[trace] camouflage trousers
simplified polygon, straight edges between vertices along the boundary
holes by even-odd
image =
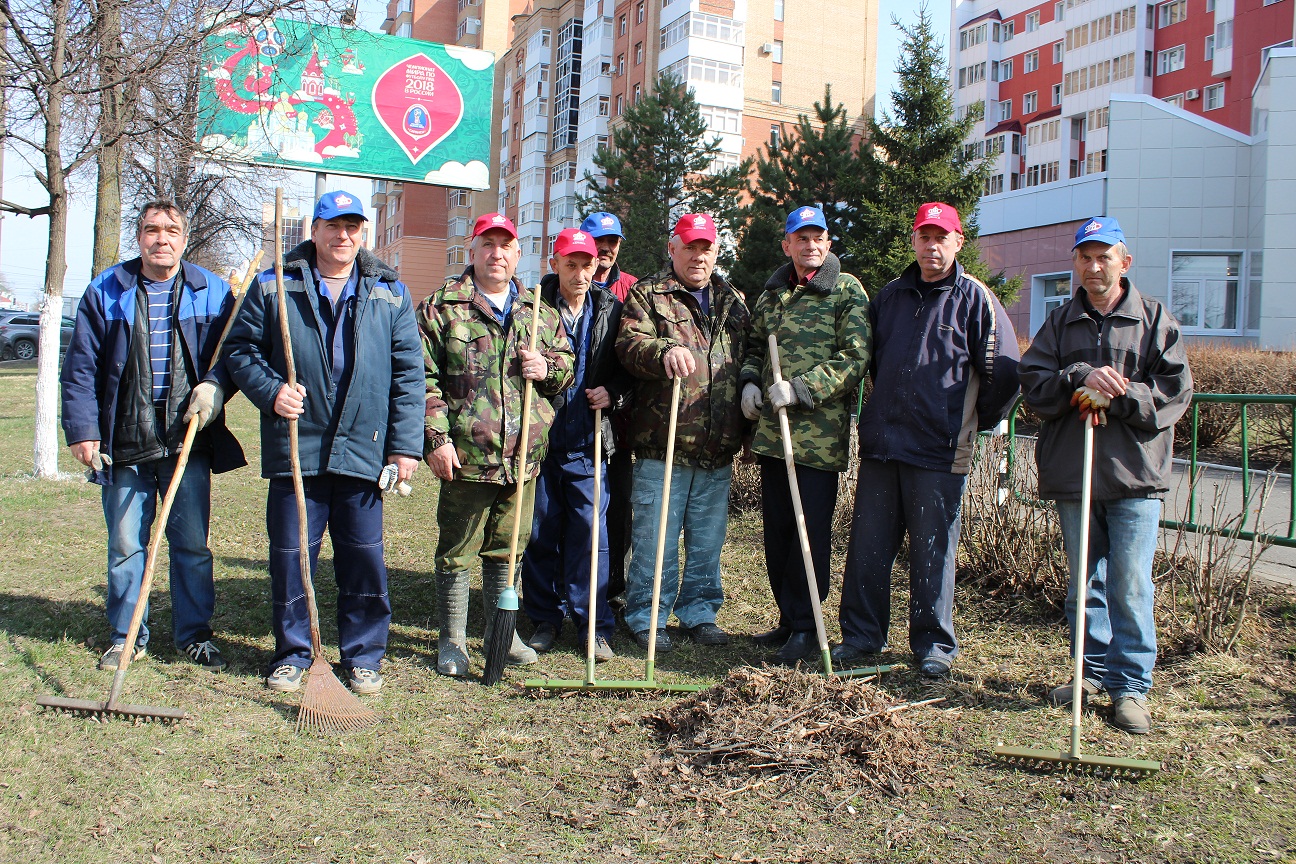
[[[440,489],[437,517],[439,535],[434,564],[440,573],[464,572],[471,568],[474,558],[480,557],[482,561],[507,565],[518,494],[516,483],[504,484],[469,481],[442,481]],[[535,479],[524,483],[521,504],[523,511],[518,543],[519,565],[531,533],[534,503]]]

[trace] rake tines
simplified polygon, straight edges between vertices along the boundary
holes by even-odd
[[[298,712],[296,728],[299,733],[305,730],[326,734],[336,734],[360,730],[378,722],[379,718],[377,713],[363,705],[357,697],[341,683],[326,660],[318,654],[309,670],[309,676]]]
[[[1048,750],[1000,746],[995,748],[994,755],[1000,761],[1010,766],[1040,772],[1064,771],[1088,774],[1092,776],[1131,779],[1138,779],[1160,771],[1160,762],[1148,760],[1080,754],[1074,755],[1068,751]]]

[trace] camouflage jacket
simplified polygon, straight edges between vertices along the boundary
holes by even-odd
[[[697,301],[669,270],[633,285],[624,304],[617,352],[627,370],[637,378],[630,434],[635,454],[641,458],[665,459],[673,383],[664,373],[663,356],[676,345],[691,349],[697,361],[696,371],[682,382],[674,459],[675,463],[706,469],[728,466],[740,446],[748,425],[740,412],[738,383],[750,314],[742,295],[718,274],[711,277],[711,315],[704,314]]]
[[[811,402],[790,407],[787,412],[792,435],[794,458],[797,464],[828,471],[846,470],[849,453],[849,418],[854,408],[858,387],[868,367],[872,341],[868,298],[859,280],[841,271],[839,259],[831,253],[806,285],[793,285],[796,275],[790,262],[775,272],[754,304],[741,381],[760,385],[765,403],[753,434],[752,451],[781,459],[784,453],[778,417],[765,395],[774,378],[768,355],[768,337],[772,332],[777,338],[782,377],[792,382],[800,400]]]
[[[511,310],[511,325],[506,332],[497,321],[484,296],[474,287],[471,266],[459,278],[449,280],[420,306],[417,317],[422,336],[426,386],[424,457],[449,440],[454,443],[461,466],[455,479],[503,484],[517,482],[517,439],[521,431],[523,384],[517,351],[527,345],[532,325],[532,292],[515,281],[518,291]],[[557,311],[542,303],[536,346],[550,364],[546,378],[534,386],[526,458],[528,480],[536,476],[547,453],[549,428],[556,414],[550,400],[569,386],[573,375],[573,355]]]

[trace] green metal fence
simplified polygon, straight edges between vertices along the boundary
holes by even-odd
[[[1194,394],[1191,406],[1191,443],[1188,478],[1195,478],[1198,473],[1198,436],[1200,421],[1200,406],[1207,402],[1240,405],[1240,430],[1242,493],[1244,511],[1241,515],[1241,525],[1228,530],[1229,536],[1246,541],[1253,540],[1296,549],[1296,447],[1289,439],[1289,482],[1286,533],[1256,533],[1246,529],[1250,514],[1252,482],[1250,463],[1252,444],[1248,410],[1250,405],[1277,405],[1290,406],[1292,429],[1296,431],[1296,395],[1238,394]],[[1196,484],[1192,483],[1189,490],[1188,521],[1161,520],[1162,527],[1209,533],[1212,526],[1198,523],[1199,505]],[[1015,444],[1017,419],[1024,402],[1020,397],[1009,414],[1008,427],[1009,442],[1015,442],[1007,449],[1006,476],[1012,478],[1018,456]],[[1041,505],[1046,503],[1024,497],[1020,489],[1014,488],[1012,493],[1028,504]]]

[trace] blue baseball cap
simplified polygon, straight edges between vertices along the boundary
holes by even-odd
[[[1125,243],[1125,236],[1118,222],[1114,217],[1099,216],[1092,218],[1083,224],[1076,232],[1073,250],[1083,243],[1092,241],[1102,243],[1110,246],[1119,243]]]
[[[599,211],[591,214],[584,219],[580,226],[580,230],[596,238],[612,235],[624,237],[621,224],[617,216],[608,212]]]
[[[344,215],[353,215],[358,216],[363,220],[368,221],[364,211],[362,202],[358,197],[342,190],[325,193],[318,201],[314,209],[313,220],[327,220],[337,218]]]
[[[792,211],[787,218],[785,228],[785,234],[790,234],[804,227],[815,226],[827,232],[828,228],[825,217],[821,209],[807,206]]]

